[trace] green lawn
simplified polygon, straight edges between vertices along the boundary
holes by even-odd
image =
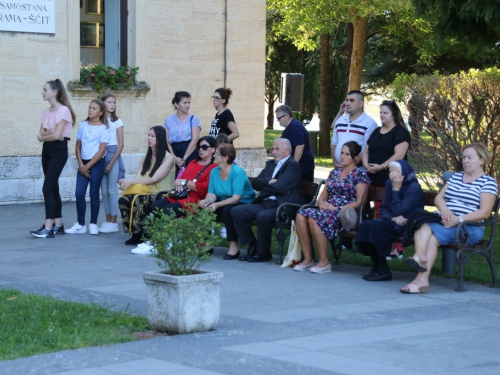
[[[31,294],[23,294],[17,290],[0,290],[0,360],[5,360],[45,353],[92,346],[102,346],[136,340],[134,333],[143,332],[150,329],[146,318],[138,316],[133,316],[125,312],[113,312],[105,308],[92,304],[74,303]]]

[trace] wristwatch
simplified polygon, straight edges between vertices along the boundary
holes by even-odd
[[[459,221],[460,223],[464,222],[464,220],[462,216],[459,216]]]
[[[186,187],[188,182],[188,181],[186,178],[182,183],[181,185],[184,187]]]

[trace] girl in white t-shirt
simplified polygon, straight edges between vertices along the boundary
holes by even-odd
[[[78,164],[78,169],[75,192],[78,221],[74,224],[72,228],[65,230],[65,233],[74,234],[86,233],[85,217],[86,209],[86,204],[85,197],[87,189],[90,183],[89,195],[90,197],[91,215],[89,227],[90,234],[98,234],[97,219],[99,211],[100,201],[99,192],[105,168],[105,158],[107,144],[109,140],[109,134],[107,122],[105,115],[105,105],[100,99],[95,99],[90,102],[88,112],[88,117],[80,126],[76,135],[77,141],[75,151]]]
[[[116,99],[114,95],[108,93],[103,95],[100,99],[104,102],[106,114],[105,115],[108,121],[109,129],[109,141],[106,152],[105,161],[106,165],[101,185],[101,189],[104,209],[106,216],[106,220],[98,229],[100,233],[107,233],[118,232],[117,217],[119,211],[118,204],[118,180],[125,178],[125,168],[121,157],[121,153],[124,147],[123,122],[116,114]]]

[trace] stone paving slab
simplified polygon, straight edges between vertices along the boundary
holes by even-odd
[[[156,338],[105,347],[85,348],[0,362],[0,375],[53,374],[186,374],[405,374],[500,374],[500,359],[497,348],[500,335],[500,290],[467,282],[468,292],[455,293],[456,280],[433,277],[429,293],[420,295],[404,295],[397,291],[413,277],[411,273],[395,272],[392,282],[369,283],[361,279],[367,267],[344,265],[333,267],[333,273],[320,275],[280,268],[272,262],[261,264],[221,260],[227,249],[216,247],[213,258],[204,268],[224,272],[221,288],[221,318],[216,331]],[[128,238],[122,233],[95,236],[85,235],[64,235],[54,239],[32,239],[27,232],[40,226],[43,210],[42,204],[41,205],[0,206],[0,218],[4,225],[0,251],[0,287],[51,296],[70,301],[93,302],[118,310],[126,309],[135,314],[146,315],[146,295],[142,272],[158,269],[153,258],[132,255],[123,242]],[[76,217],[74,204],[65,204],[63,210],[66,218]],[[72,220],[64,219],[69,227]]]

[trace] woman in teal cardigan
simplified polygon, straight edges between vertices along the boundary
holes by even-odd
[[[227,239],[229,242],[229,251],[224,257],[225,260],[239,259],[238,238],[230,212],[233,207],[238,205],[251,203],[255,198],[255,192],[250,183],[245,171],[240,167],[233,163],[236,153],[233,145],[225,143],[217,145],[214,161],[219,166],[211,170],[208,193],[206,198],[200,201],[200,207],[214,210],[218,217],[222,217],[227,233]]]

